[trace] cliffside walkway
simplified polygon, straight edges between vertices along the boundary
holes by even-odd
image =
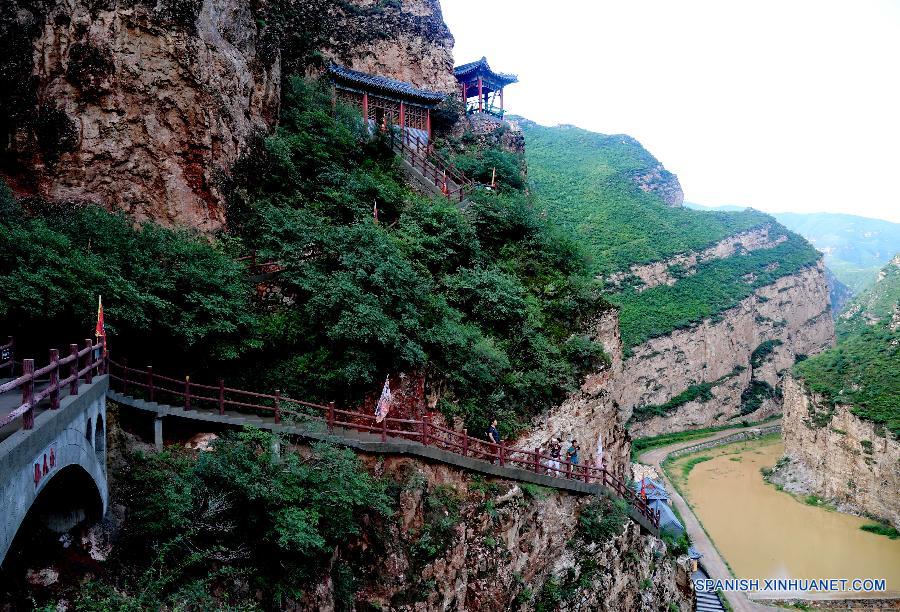
[[[709,576],[715,579],[727,579],[731,577],[731,571],[691,509],[670,480],[660,465],[671,453],[691,447],[727,437],[740,432],[748,432],[744,426],[713,433],[709,437],[677,443],[667,446],[649,450],[641,454],[638,459],[643,463],[654,466],[660,476],[665,482],[667,490],[671,493],[672,502],[684,520],[684,526],[693,545],[703,556],[702,564]],[[724,595],[735,612],[755,612],[770,611],[774,608],[751,601],[747,594],[739,592],[728,592]]]
[[[624,481],[600,467],[559,462],[559,470],[549,470],[553,458],[542,453],[509,447],[505,443],[495,444],[469,436],[466,430],[456,431],[434,423],[429,412],[420,419],[385,418],[379,423],[373,415],[337,408],[333,402],[326,405],[301,401],[284,396],[279,392],[265,394],[226,387],[222,378],[214,385],[194,383],[189,377],[175,378],[158,374],[150,367],[140,370],[109,360],[110,390],[107,395],[111,400],[128,407],[153,414],[155,418],[155,440],[158,447],[162,446],[162,420],[167,416],[239,427],[249,425],[276,432],[318,440],[325,440],[366,452],[413,455],[493,476],[584,494],[600,494],[625,498],[629,503],[630,516],[650,533],[659,535],[659,514],[629,488]]]

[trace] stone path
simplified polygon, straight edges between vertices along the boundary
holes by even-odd
[[[713,433],[708,437],[678,443],[646,451],[639,456],[639,461],[654,466],[671,494],[673,503],[684,520],[687,533],[694,547],[703,555],[702,560],[703,565],[711,577],[717,579],[725,579],[733,577],[724,560],[704,530],[690,507],[679,493],[662,469],[661,464],[671,452],[701,443],[719,439],[743,431],[748,431],[744,426]],[[735,612],[751,612],[762,611],[771,612],[775,608],[754,602],[743,592],[725,592],[726,598]]]

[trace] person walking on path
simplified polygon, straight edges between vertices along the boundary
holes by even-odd
[[[488,441],[494,444],[500,444],[500,436],[498,428],[497,429],[498,423],[496,418],[491,421],[489,428],[486,433]]]
[[[557,437],[552,439],[549,445],[549,453],[551,458],[550,465],[551,470],[547,474],[554,476],[560,476],[560,460],[562,444],[561,438]]]

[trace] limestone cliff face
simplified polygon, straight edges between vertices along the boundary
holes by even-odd
[[[292,5],[293,17],[289,25],[297,28],[296,33],[289,36],[284,47],[286,72],[315,73],[330,61],[335,61],[353,69],[410,82],[417,86],[448,93],[455,92],[457,83],[453,74],[453,37],[443,20],[439,0],[412,0],[394,1],[372,0],[293,0]]]
[[[778,279],[775,283],[762,287],[734,307],[689,329],[677,330],[666,336],[652,339],[636,347],[625,363],[622,375],[616,378],[614,395],[629,418],[637,406],[661,405],[696,384],[709,383],[708,395],[686,402],[667,414],[633,422],[630,431],[636,437],[720,424],[741,416],[754,420],[778,412],[781,404],[777,391],[784,373],[793,365],[797,354],[815,354],[834,343],[834,331],[822,261],[818,265]],[[745,410],[752,407],[754,394],[759,405],[752,413]]]
[[[678,279],[672,272],[677,269],[681,275],[688,276],[695,273],[697,266],[708,261],[730,257],[740,252],[747,252],[774,247],[788,239],[782,234],[775,237],[770,235],[771,225],[766,225],[761,227],[732,235],[703,250],[679,254],[667,260],[634,265],[626,272],[620,272],[604,279],[607,286],[618,287],[631,277],[639,278],[638,292],[660,285],[674,285]]]
[[[582,449],[582,461],[596,456],[598,439],[602,441],[603,463],[609,471],[622,477],[626,476],[630,458],[631,437],[625,428],[625,421],[613,393],[614,382],[621,377],[623,366],[621,355],[622,348],[619,327],[619,314],[617,309],[610,309],[601,314],[595,322],[591,331],[592,339],[601,344],[611,361],[610,365],[587,376],[580,389],[573,393],[557,408],[533,422],[533,430],[514,444],[519,448],[530,450],[541,448],[545,452],[552,437],[560,436],[566,445],[573,439],[577,439]]]
[[[4,10],[5,24],[33,36],[22,36],[19,63],[13,66],[25,80],[18,98],[2,103],[22,119],[9,129],[4,168],[17,192],[37,194],[48,199],[90,201],[167,224],[182,224],[208,231],[220,227],[224,218],[217,176],[228,171],[253,133],[267,130],[277,118],[280,81],[279,51],[266,46],[265,31],[247,0],[206,0],[155,3],[77,0],[45,4],[19,0],[14,11]]]
[[[561,585],[577,585],[559,601],[550,603],[558,610],[668,610],[670,601],[679,610],[691,610],[692,598],[685,568],[663,554],[666,546],[653,536],[642,535],[638,526],[628,520],[622,533],[604,544],[577,544],[578,512],[590,499],[547,490],[526,491],[513,482],[476,480],[455,469],[406,458],[371,459],[376,470],[394,482],[403,483],[398,516],[379,542],[364,542],[359,550],[342,552],[367,555],[372,564],[371,579],[360,584],[355,601],[368,603],[367,609],[415,610],[534,610],[548,581]],[[456,498],[458,506],[444,549],[432,561],[416,553],[415,543],[434,518],[434,495]],[[296,609],[335,610],[334,585],[327,578],[308,601],[297,602]]]
[[[817,426],[810,414],[830,412],[821,398],[807,392],[801,382],[787,376],[784,382],[784,402],[783,435],[786,457],[791,461],[783,468],[784,474],[774,476],[789,491],[803,494],[814,493],[834,503],[842,510],[874,516],[892,523],[895,528],[900,528],[900,501],[897,496],[900,486],[900,442],[872,422],[863,420],[852,414],[848,406],[839,404],[834,407],[832,415],[825,426]]]

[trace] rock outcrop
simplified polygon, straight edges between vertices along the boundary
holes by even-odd
[[[801,382],[787,376],[784,382],[783,436],[787,461],[782,463],[779,472],[770,477],[789,491],[802,494],[815,494],[835,504],[840,510],[877,517],[900,529],[900,501],[897,494],[900,489],[900,442],[882,427],[854,415],[848,406],[840,404],[831,407],[823,399],[805,390]]]
[[[603,346],[605,352],[610,358],[610,364],[587,376],[580,388],[569,396],[560,406],[534,421],[532,431],[515,442],[518,448],[530,450],[541,448],[545,453],[552,437],[560,436],[566,447],[573,438],[578,441],[582,449],[582,460],[590,461],[597,455],[598,439],[602,445],[602,458],[604,466],[611,472],[625,478],[630,460],[631,438],[625,428],[625,420],[613,392],[614,382],[622,376],[623,362],[618,309],[608,309],[598,317],[591,331],[591,338]]]
[[[822,261],[818,265],[779,279],[774,283],[760,288],[736,306],[687,329],[676,330],[668,335],[651,339],[636,347],[624,365],[622,376],[616,378],[614,395],[628,417],[639,415],[641,407],[662,405],[694,386],[697,399],[690,399],[659,416],[644,414],[632,421],[631,433],[637,437],[726,423],[738,417],[755,420],[780,411],[779,389],[783,375],[794,363],[797,355],[813,355],[834,343],[834,331]]]
[[[637,525],[627,520],[620,534],[602,543],[583,542],[578,533],[578,513],[592,499],[534,487],[526,488],[507,481],[483,481],[449,467],[406,458],[371,459],[375,470],[402,486],[398,516],[383,538],[384,550],[370,558],[373,564],[369,579],[359,585],[356,602],[366,602],[370,609],[415,610],[534,610],[540,602],[560,610],[671,610],[670,603],[680,610],[691,610],[692,598],[686,567],[666,555],[663,541],[642,533]],[[335,609],[334,585],[328,579],[316,589],[315,600],[298,602],[298,609]],[[442,518],[442,538],[446,549],[427,555],[416,545],[423,533],[435,533],[435,520]],[[356,553],[365,553],[373,544],[366,544]]]
[[[254,133],[268,130],[277,119],[281,73],[278,50],[266,46],[266,31],[249,3],[239,0],[144,3],[72,1],[46,4],[19,0],[3,11],[4,26],[24,33],[17,42],[18,62],[9,66],[22,79],[17,96],[2,100],[6,110],[15,112],[21,120],[8,127],[4,170],[16,192],[62,201],[90,201],[131,214],[136,219],[152,219],[165,224],[181,224],[204,230],[215,230],[225,220],[218,177],[229,170]]]
[[[328,61],[335,61],[353,69],[406,81],[418,86],[447,93],[456,92],[457,82],[453,74],[453,37],[443,20],[439,0],[404,0],[400,2],[385,2],[374,0],[352,0],[345,2],[330,0],[294,0],[294,8],[298,12],[297,21],[304,26],[312,56],[297,57],[298,49],[293,45],[285,48],[286,69],[306,68],[307,72]],[[295,66],[292,62],[294,57],[304,66]]]
[[[619,272],[603,280],[608,286],[619,287],[630,278],[638,279],[637,291],[642,291],[660,285],[674,285],[680,277],[694,274],[698,265],[712,260],[730,257],[738,253],[772,248],[787,240],[787,236],[783,234],[771,236],[771,223],[760,227],[732,235],[703,250],[679,254],[666,260],[631,266],[627,272]]]

